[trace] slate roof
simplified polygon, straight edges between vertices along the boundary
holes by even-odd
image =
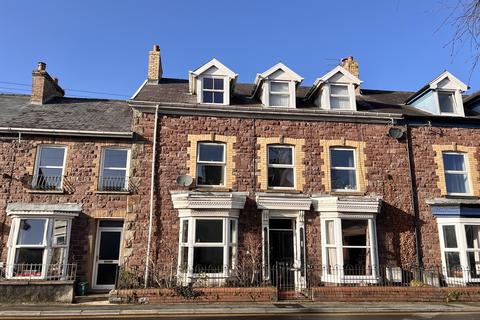
[[[405,102],[415,92],[402,91],[361,89],[361,94],[356,96],[357,110],[370,112],[395,114],[407,116],[430,117],[439,117],[404,104]],[[197,104],[196,96],[189,93],[189,87],[188,80],[182,79],[166,78],[162,78],[159,84],[152,84],[146,83],[133,98],[134,101],[167,103],[172,104],[188,104],[192,105]],[[254,88],[254,84],[237,83],[234,92],[231,98],[231,105],[241,107],[241,106],[262,108],[263,106],[257,98],[252,98],[252,93]],[[299,86],[296,93],[297,97],[297,108],[306,109],[319,109],[310,101],[303,100],[311,87],[305,86]],[[480,115],[466,108],[465,112],[467,117],[480,118]],[[467,101],[470,96],[464,97]]]
[[[77,98],[55,98],[43,105],[34,105],[30,104],[30,95],[6,94],[0,94],[0,127],[46,129],[108,132],[131,133],[132,119],[132,112],[131,107],[124,101],[112,100]]]

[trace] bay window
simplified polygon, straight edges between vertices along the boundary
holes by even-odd
[[[268,145],[268,187],[273,188],[294,188],[294,146],[278,145]]]
[[[345,215],[345,217],[334,216],[321,218],[322,236],[322,262],[324,266],[323,279],[326,282],[340,282],[351,283],[363,281],[372,282],[378,281],[378,268],[376,246],[376,229],[374,217],[358,218],[352,218]]]
[[[197,166],[197,175],[196,177],[197,185],[204,186],[223,186],[225,183],[225,167],[226,165],[225,144],[219,143],[202,142],[198,143]]]
[[[220,274],[226,276],[235,266],[237,242],[237,218],[203,218],[191,217],[189,218],[181,218],[180,223],[179,272],[188,274],[192,276],[199,273]]]
[[[335,148],[330,149],[331,171],[331,181],[332,185],[331,187],[333,191],[352,191],[357,190],[357,174],[355,156],[355,150],[353,149]]]
[[[455,280],[463,282],[480,282],[480,218],[438,218],[440,242],[442,253],[442,261],[444,268],[444,275],[453,281]]]
[[[465,154],[461,153],[447,152],[443,152],[443,160],[445,179],[447,193],[450,195],[466,195],[470,194],[469,178],[468,174]]]
[[[51,217],[31,216],[13,218],[9,241],[8,270],[8,277],[20,277],[40,279],[52,279],[61,278],[66,271],[66,265],[67,265],[71,220]]]

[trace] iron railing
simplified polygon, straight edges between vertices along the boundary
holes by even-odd
[[[129,191],[129,180],[127,176],[121,177],[104,176],[100,176],[99,179],[99,191]]]
[[[63,176],[49,176],[39,175],[35,175],[32,177],[32,181],[31,188],[34,190],[50,191],[51,190],[53,191],[58,190],[62,190],[62,188]]]
[[[441,267],[432,267],[424,268],[416,266],[345,266],[311,265],[301,268],[292,265],[276,263],[267,270],[261,266],[249,267],[238,266],[234,268],[224,267],[213,267],[179,268],[175,266],[165,267],[155,266],[151,268],[151,275],[146,287],[155,288],[172,288],[180,286],[205,287],[255,287],[274,286],[281,290],[302,290],[315,287],[330,286],[362,286],[395,287],[399,286],[412,287],[424,286],[431,287],[480,286],[480,276],[468,268],[455,267],[455,271]],[[135,267],[119,266],[117,274],[116,288],[121,289],[130,289],[145,287],[144,277],[145,266]]]
[[[67,281],[76,280],[77,263],[70,263],[68,264],[8,264],[0,265],[0,280],[16,281],[17,280],[44,280],[51,281],[56,280]]]

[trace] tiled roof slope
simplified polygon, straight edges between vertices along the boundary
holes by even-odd
[[[358,111],[368,111],[380,113],[387,113],[411,116],[433,116],[429,114],[404,104],[407,98],[411,96],[414,92],[378,90],[362,89],[361,94],[356,96]],[[168,78],[162,78],[159,84],[145,84],[133,98],[133,101],[154,102],[161,102],[173,104],[197,104],[197,100],[195,96],[190,94],[188,80]],[[252,99],[251,95],[253,91],[254,85],[240,83],[235,85],[235,90],[230,104],[235,106],[262,107],[262,105],[258,99]],[[301,86],[297,88],[297,108],[307,109],[311,108],[319,109],[311,102],[306,102],[304,99],[310,87]],[[478,115],[465,110],[467,116],[476,116]]]
[[[30,104],[30,95],[6,94],[0,94],[0,127],[17,128],[26,128],[60,130],[71,130],[86,131],[107,132],[130,133],[132,124],[132,111],[130,106],[124,101],[78,98],[55,98],[43,105],[34,105]]]

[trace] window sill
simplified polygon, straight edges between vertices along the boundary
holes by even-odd
[[[63,190],[38,190],[31,189],[27,190],[27,193],[34,194],[63,194],[66,192]]]
[[[127,195],[131,193],[130,191],[107,191],[97,190],[93,192],[96,194],[114,194],[123,195]]]
[[[301,191],[296,189],[288,188],[270,188],[264,191],[267,193],[293,193],[300,194],[303,192]]]
[[[473,195],[455,195],[449,194],[451,195],[446,194],[448,195],[443,195],[443,198],[450,199],[480,199],[480,197]]]
[[[330,195],[335,195],[339,196],[343,195],[352,196],[363,196],[367,194],[365,192],[355,191],[332,191],[331,190]]]
[[[201,186],[197,186],[193,188],[195,191],[206,192],[210,191],[221,192],[228,192],[232,191],[232,189],[224,187],[218,187],[212,186],[214,187]]]

